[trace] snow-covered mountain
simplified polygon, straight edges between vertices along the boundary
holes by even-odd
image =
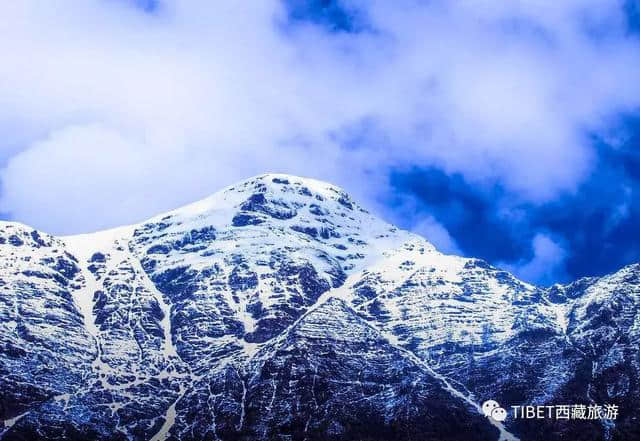
[[[582,280],[541,290],[479,260],[441,254],[427,240],[394,227],[369,214],[338,187],[310,179],[272,174],[249,179],[198,202],[135,225],[92,234],[57,238],[16,223],[0,223],[0,412],[2,440],[66,439],[81,440],[512,440],[621,440],[640,439],[640,382],[638,343],[640,336],[640,265],[629,266],[610,276]],[[616,421],[507,420],[502,424],[481,415],[480,403],[494,398],[504,405],[612,403],[621,407]]]

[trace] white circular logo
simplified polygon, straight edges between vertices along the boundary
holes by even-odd
[[[503,408],[499,407],[495,409],[491,413],[490,417],[495,420],[499,422],[501,422],[505,420],[507,416],[507,411]]]
[[[499,422],[501,422],[505,420],[507,416],[507,413],[505,409],[501,408],[498,402],[494,400],[486,400],[482,405],[482,411],[485,417],[487,417]]]
[[[482,405],[482,409],[484,416],[488,417],[491,416],[491,412],[495,409],[500,407],[497,401],[493,400],[486,400]]]

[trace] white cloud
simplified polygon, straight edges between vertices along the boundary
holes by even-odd
[[[631,207],[633,199],[633,189],[629,186],[626,185],[622,187],[622,201],[609,213],[609,217],[604,225],[605,231],[609,232],[613,230],[622,222],[628,219],[631,214]]]
[[[357,34],[330,34],[315,26],[298,26],[285,32],[279,26],[287,17],[280,1],[240,2],[164,2],[155,14],[146,14],[122,1],[52,2],[23,1],[1,3],[0,128],[6,141],[0,148],[1,210],[14,218],[52,232],[91,230],[138,220],[175,205],[190,202],[236,180],[267,171],[282,171],[336,181],[373,206],[389,166],[436,165],[480,184],[497,179],[518,200],[541,202],[574,189],[596,162],[584,131],[599,131],[611,115],[640,106],[640,61],[637,40],[625,34],[621,4],[617,0],[481,2],[355,1],[376,31]],[[367,147],[343,148],[343,136],[365,121],[371,132],[361,134]]]
[[[565,262],[568,256],[567,251],[559,243],[549,236],[542,233],[538,233],[533,237],[532,244],[533,255],[529,261],[522,261],[515,265],[505,264],[498,264],[522,279],[530,282],[534,282],[546,285],[561,280],[566,277],[565,266]]]
[[[450,235],[446,228],[444,227],[431,216],[427,216],[420,219],[412,228],[413,231],[427,239],[430,242],[441,252],[448,254],[462,254],[456,242]]]

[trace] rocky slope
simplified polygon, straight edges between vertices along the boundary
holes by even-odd
[[[273,174],[252,178],[198,202],[137,225],[86,235],[56,238],[15,223],[0,223],[0,399],[1,439],[153,440],[354,439],[379,440],[640,439],[638,369],[640,266],[629,266],[612,275],[542,290],[480,260],[443,255],[425,240],[382,222],[363,209],[339,188],[313,180]],[[494,398],[504,405],[615,403],[621,410],[616,421],[528,421],[509,418],[502,424],[483,417],[478,404]]]

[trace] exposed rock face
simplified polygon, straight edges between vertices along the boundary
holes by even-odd
[[[336,186],[286,175],[264,175],[223,190],[209,198],[137,225],[89,235],[55,238],[18,224],[0,223],[0,417],[4,422],[0,437],[4,440],[65,439],[90,440],[237,440],[272,439],[365,440],[640,439],[637,420],[640,401],[638,344],[640,339],[640,266],[636,265],[599,279],[593,277],[543,291],[481,261],[441,254],[425,240],[374,218]],[[506,419],[504,425],[483,417],[478,405],[489,398],[505,405],[616,403],[621,411],[615,422]]]
[[[77,259],[66,251],[61,241],[18,224],[5,224],[0,231],[0,391],[0,418],[7,420],[18,416],[49,401],[63,400],[88,380],[91,373],[90,365],[96,356],[96,346],[84,325],[82,315],[74,304],[73,293],[82,283]]]

